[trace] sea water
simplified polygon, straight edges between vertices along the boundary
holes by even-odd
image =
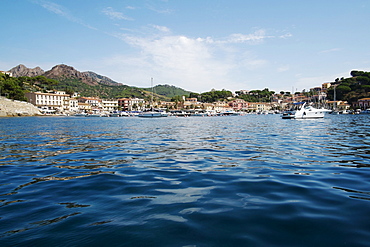
[[[370,124],[368,115],[339,115],[313,120],[284,120],[278,115],[248,115],[228,117],[203,117],[146,119],[138,118],[35,117],[0,118],[0,246],[370,246]]]

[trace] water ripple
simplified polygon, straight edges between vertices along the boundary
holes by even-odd
[[[241,117],[144,119],[136,118],[51,118],[45,117],[0,119],[0,240],[3,246],[67,246],[101,246],[105,244],[124,246],[310,246],[366,246],[370,239],[370,224],[366,217],[369,213],[370,197],[368,175],[370,152],[370,125],[367,116],[330,116],[324,119],[295,121],[286,121],[275,115],[260,116],[249,115]]]

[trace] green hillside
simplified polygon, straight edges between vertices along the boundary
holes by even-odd
[[[359,71],[351,71],[351,76],[353,77],[347,78],[340,78],[342,79],[337,78],[328,91],[328,97],[330,100],[334,100],[334,89],[335,91],[335,100],[342,100],[347,101],[350,103],[356,102],[359,98],[370,98],[370,72]]]
[[[74,92],[78,92],[81,96],[86,97],[96,97],[113,99],[114,98],[135,97],[140,98],[145,97],[146,93],[139,89],[139,88],[127,86],[128,85],[122,85],[114,86],[102,84],[94,85],[89,85],[82,82],[77,79],[67,78],[58,78],[59,83],[54,88],[54,89],[67,91],[69,93]]]
[[[189,91],[184,90],[184,89],[169,85],[157,85],[153,87],[153,91],[155,94],[163,96],[169,98],[171,98],[178,95],[183,96],[184,94],[187,98],[189,96],[191,92]],[[151,91],[152,89],[150,88],[142,88],[147,91]]]

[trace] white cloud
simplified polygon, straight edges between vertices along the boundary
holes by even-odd
[[[123,13],[116,11],[111,7],[108,7],[104,9],[101,11],[105,14],[111,19],[123,20],[132,21],[133,19],[124,15]]]
[[[62,6],[55,3],[50,2],[46,1],[39,1],[39,4],[43,7],[51,12],[52,12],[58,15],[63,16],[67,18],[70,18],[70,16],[67,10],[63,7]]]
[[[170,32],[170,29],[164,26],[155,25],[151,25],[154,29],[159,30],[159,31],[167,33]]]
[[[204,38],[206,39],[200,38],[198,38],[198,39],[211,44],[211,43],[220,44],[228,44],[249,43],[258,43],[263,42],[266,38],[270,38],[273,36],[267,36],[264,29],[260,29],[251,34],[244,34],[238,33],[229,35],[229,36],[224,39],[222,39],[216,40],[210,37]]]
[[[333,48],[333,49],[324,50],[319,52],[320,53],[328,53],[340,51],[342,49],[337,48]]]
[[[51,12],[65,18],[70,21],[73,22],[77,23],[91,29],[95,30],[97,29],[85,23],[80,19],[72,15],[69,10],[64,7],[60,5],[49,1],[40,0],[36,0],[33,2],[41,6]]]
[[[242,53],[235,46],[239,46],[241,43],[250,41],[253,42],[267,37],[263,30],[249,35],[230,35],[226,42],[213,39],[209,37],[205,38],[193,38],[182,35],[170,35],[167,27],[158,26],[152,25],[152,27],[161,32],[149,37],[142,37],[135,35],[121,34],[116,36],[137,50],[137,53],[129,56],[116,56],[109,61],[130,67],[130,74],[121,75],[126,78],[129,77],[133,78],[133,70],[138,74],[143,74],[143,69],[146,77],[159,77],[167,83],[174,83],[179,86],[188,89],[200,91],[207,91],[213,88],[217,89],[228,88],[232,82],[240,84],[240,79],[235,79],[236,81],[232,81],[236,74],[243,76],[243,71],[250,71],[260,69],[269,64],[266,60],[259,58],[254,54],[246,51]],[[138,80],[140,76],[135,75],[135,80]],[[142,82],[146,78],[141,78]]]
[[[108,74],[114,79],[125,84],[141,86],[148,86],[148,81],[152,76],[156,83],[176,85],[185,89],[197,92],[202,92],[211,90],[212,88],[219,89],[237,90],[255,86],[248,83],[256,83],[257,79],[251,75],[264,68],[269,65],[269,61],[256,55],[253,50],[247,51],[248,45],[254,45],[261,42],[267,38],[272,38],[272,36],[268,36],[264,30],[258,30],[250,34],[232,34],[222,40],[209,37],[204,38],[200,37],[190,37],[183,35],[175,35],[171,34],[170,29],[164,26],[154,25],[149,25],[150,29],[143,28],[144,33],[136,32],[116,33],[111,35],[121,39],[130,46],[125,54],[117,54],[103,60],[101,65],[110,70]]]
[[[234,34],[230,35],[228,39],[224,42],[227,43],[236,43],[255,42],[261,42],[265,40],[269,36],[266,36],[265,30],[262,30],[262,29],[250,34],[243,34],[237,33],[239,34]]]
[[[277,72],[285,72],[290,70],[290,66],[288,65],[284,65],[280,67],[277,69]]]
[[[291,33],[287,33],[285,34],[281,35],[278,37],[284,39],[289,38],[293,36]]]

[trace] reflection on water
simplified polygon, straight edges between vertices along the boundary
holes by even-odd
[[[330,116],[324,119],[308,120],[283,120],[277,115],[258,116],[249,115],[238,117],[142,119],[138,118],[88,118],[66,117],[55,118],[41,117],[0,119],[0,241],[7,246],[21,245],[54,246],[76,245],[80,246],[103,245],[109,241],[110,245],[139,246],[176,246],[295,245],[304,246],[321,245],[325,246],[364,245],[370,241],[370,224],[366,217],[370,212],[369,202],[370,196],[368,175],[370,152],[369,123],[368,116]]]

